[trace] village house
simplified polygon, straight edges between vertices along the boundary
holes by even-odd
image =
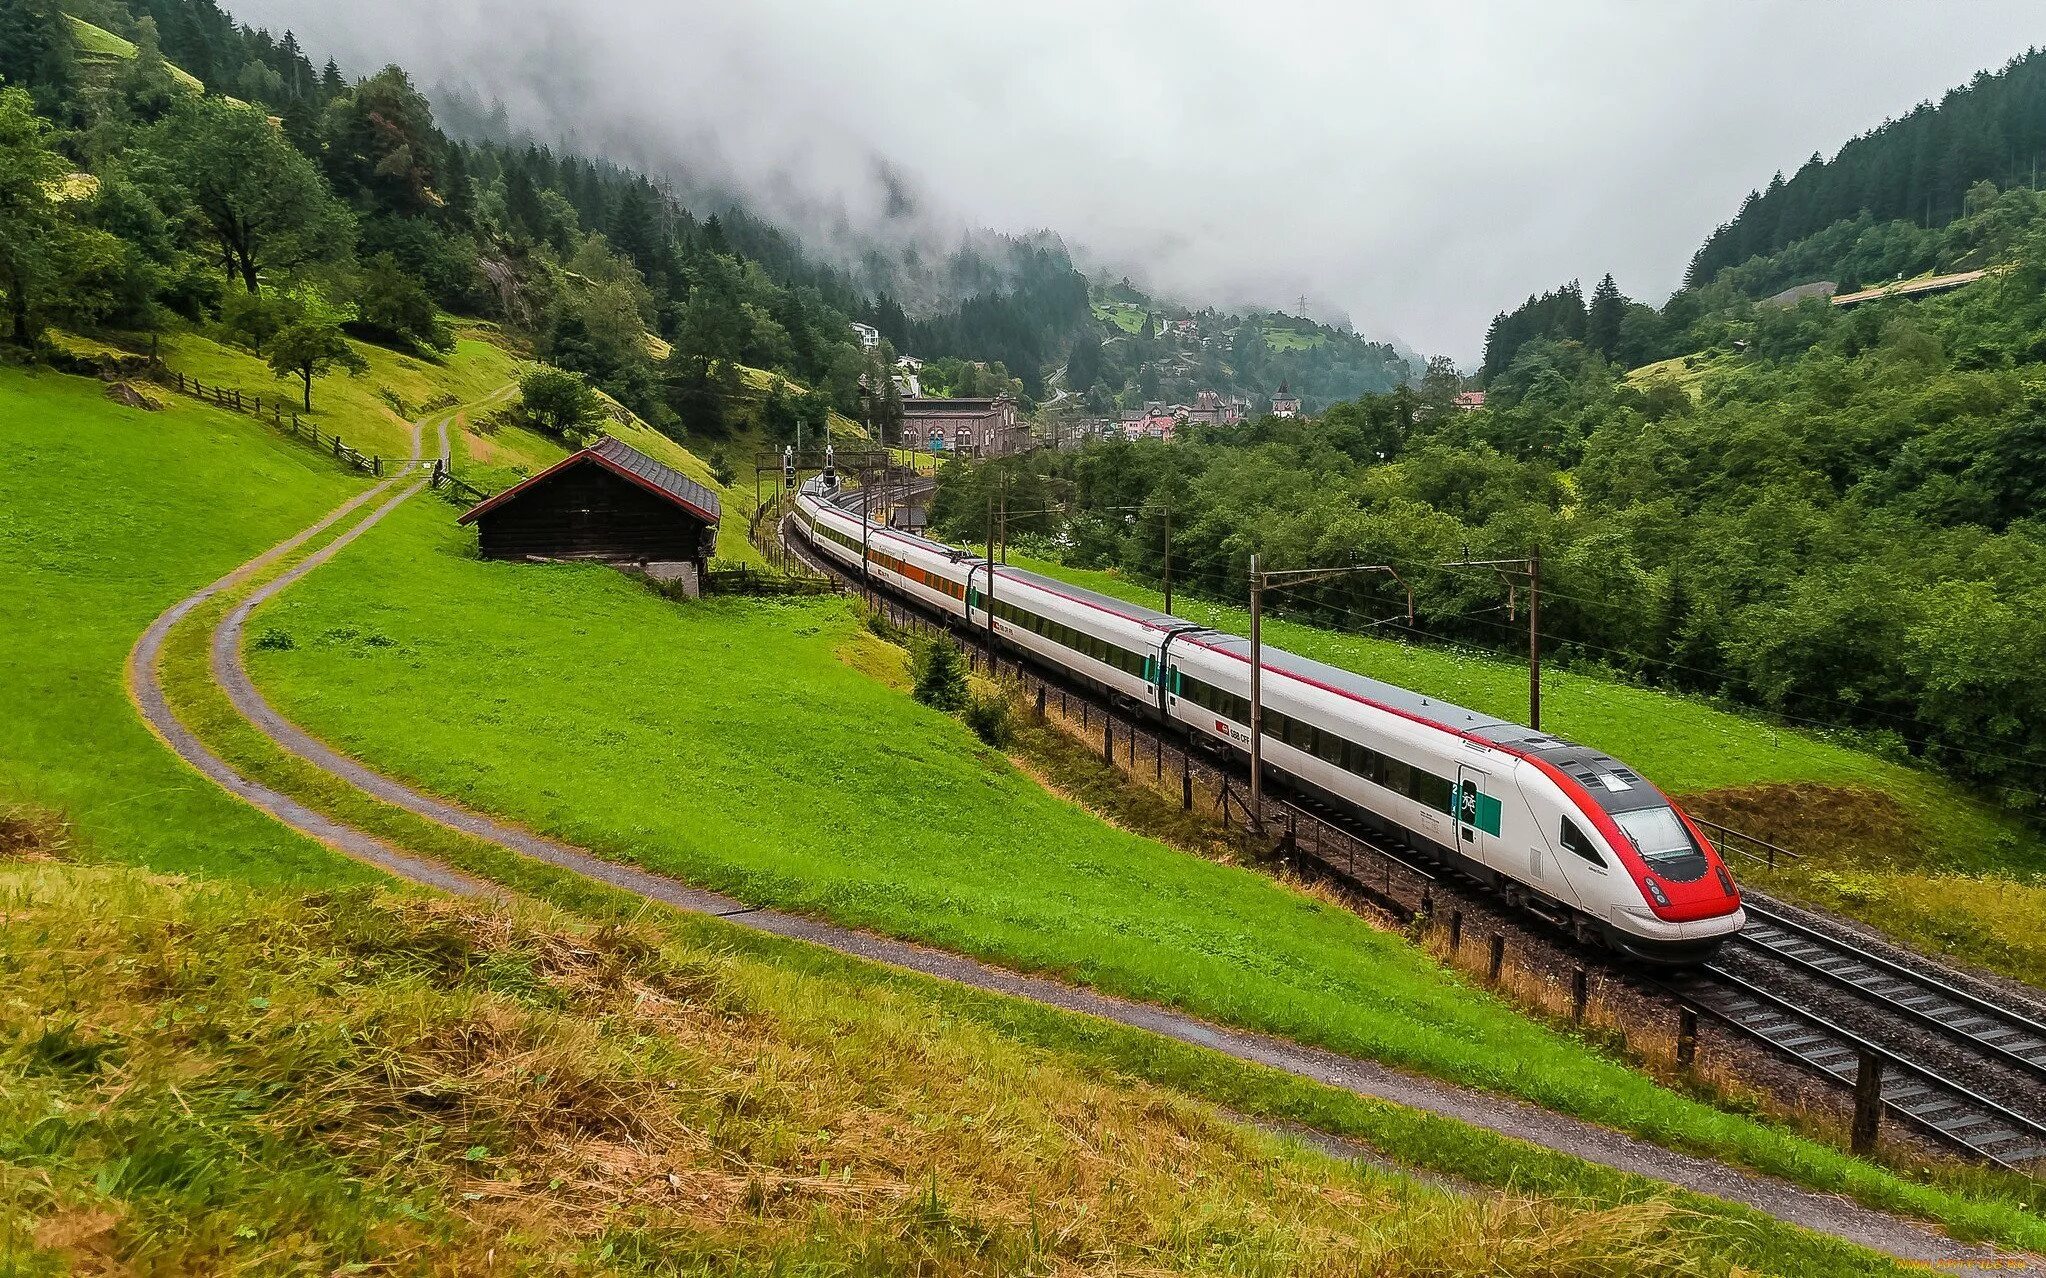
[[[1452,404],[1459,411],[1473,411],[1483,408],[1486,402],[1486,392],[1479,390],[1459,392],[1453,397]]]
[[[903,403],[903,441],[936,452],[956,452],[975,458],[1006,456],[1026,450],[1030,444],[1029,429],[1018,421],[1016,401],[1007,394],[990,398],[904,398]]]
[[[851,327],[863,350],[873,351],[880,345],[882,334],[873,326],[859,322],[852,322]]]
[[[1186,410],[1185,422],[1195,425],[1231,425],[1242,421],[1246,405],[1242,401],[1233,397],[1225,400],[1218,392],[1211,390],[1198,391],[1194,405]]]
[[[1301,414],[1301,400],[1291,393],[1288,384],[1283,383],[1271,402],[1271,415],[1280,418],[1298,418]]]

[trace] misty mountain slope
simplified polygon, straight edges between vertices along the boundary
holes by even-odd
[[[2046,54],[2034,49],[1949,91],[1937,104],[1927,102],[1847,142],[1829,161],[1816,153],[1787,180],[1778,172],[1765,189],[1751,192],[1735,217],[1715,230],[1694,255],[1685,282],[1694,288],[1710,284],[1725,270],[1758,257],[1769,258],[1808,238],[1852,223],[1859,234],[1831,236],[1841,256],[1864,234],[1900,235],[1891,222],[1924,232],[1936,231],[1970,212],[1971,188],[1984,180],[2005,188],[2037,185],[2041,158],[2046,155]],[[1806,267],[1824,272],[1829,255],[1811,255]]]

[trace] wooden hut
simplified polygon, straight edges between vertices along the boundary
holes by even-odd
[[[478,525],[480,554],[489,559],[537,561],[595,561],[639,570],[658,580],[682,582],[693,594],[714,551],[721,506],[717,493],[607,435],[546,470],[472,507],[458,522]]]

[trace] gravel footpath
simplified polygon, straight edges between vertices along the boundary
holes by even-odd
[[[1400,1072],[1383,1065],[1249,1031],[1210,1024],[1191,1015],[993,966],[962,956],[738,901],[584,851],[414,790],[339,753],[278,714],[254,687],[240,658],[242,634],[251,611],[300,579],[424,486],[414,483],[334,543],[236,606],[216,627],[211,644],[212,671],[238,712],[279,746],[372,797],[508,850],[677,909],[720,917],[760,932],[814,943],[841,953],[1138,1028],[1375,1099],[1434,1114],[1757,1210],[1784,1221],[1946,1272],[2046,1273],[2046,1263],[1994,1247],[1957,1243],[1934,1228],[1715,1161],[1667,1150],[1621,1133],[1511,1099]],[[407,879],[474,896],[503,892],[440,864],[412,857],[238,776],[176,724],[157,684],[155,666],[164,633],[195,606],[291,550],[391,487],[393,480],[358,497],[312,528],[174,607],[153,625],[131,657],[130,673],[144,717],[184,757],[221,785],[309,835]],[[1315,1143],[1348,1156],[1379,1158],[1367,1147],[1323,1135]]]
[[[341,853],[402,878],[465,896],[488,897],[505,895],[503,888],[407,852],[335,820],[291,797],[247,779],[203,745],[173,714],[161,683],[159,667],[162,647],[168,632],[196,608],[282,558],[400,484],[402,473],[370,488],[331,511],[319,521],[171,607],[153,621],[130,651],[126,669],[127,690],[143,721],[173,752],[229,793],[266,812],[293,829]],[[419,488],[417,483],[319,553],[321,561],[367,529]],[[418,457],[418,427],[413,428],[413,459]],[[446,420],[440,426],[445,441]]]

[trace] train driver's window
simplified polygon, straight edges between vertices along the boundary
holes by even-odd
[[[1561,843],[1566,850],[1595,865],[1604,866],[1604,858],[1593,843],[1570,817],[1564,816],[1561,821]]]

